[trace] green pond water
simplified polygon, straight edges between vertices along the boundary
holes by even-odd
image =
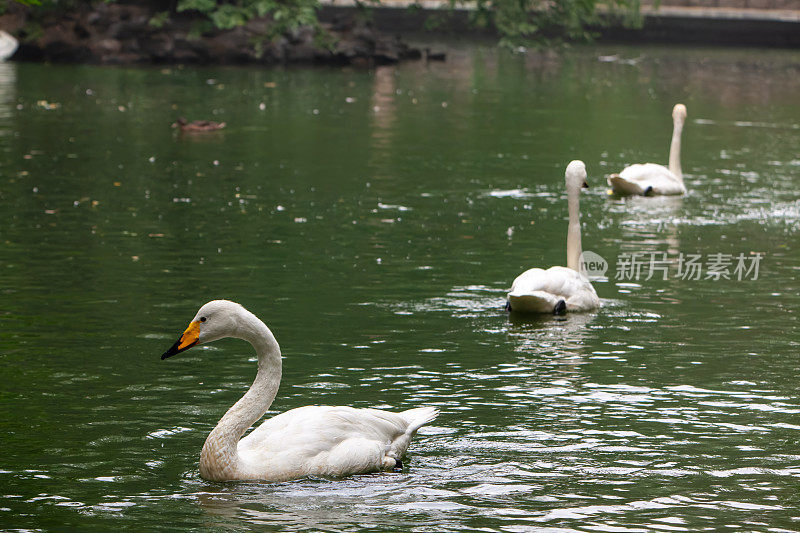
[[[376,69],[136,68],[0,64],[0,371],[0,530],[39,530],[348,531],[800,531],[799,309],[800,305],[800,52],[595,46],[515,56],[480,46],[452,46],[446,63],[414,63]],[[178,337],[201,304],[216,297],[237,300],[262,318],[274,332],[285,355],[282,387],[269,414],[312,403],[399,409],[434,404],[442,414],[418,433],[402,472],[278,483],[206,483],[196,463],[206,435],[251,383],[256,368],[250,345],[227,339],[162,362],[158,357]],[[604,306],[594,313],[532,319],[507,315],[504,298],[513,278],[529,267],[565,264],[567,212],[563,169],[572,158],[586,161],[591,188],[581,195],[583,245],[608,261],[606,278],[593,282]],[[631,162],[667,162],[672,105],[685,102],[689,115],[683,135],[683,166],[689,193],[685,198],[614,198],[606,195],[605,176]],[[182,136],[169,126],[178,116],[226,121],[224,132]],[[699,255],[700,279],[682,279],[678,260]],[[638,276],[623,267],[630,256],[646,262]],[[670,268],[649,270],[651,254],[660,261],[666,256]],[[759,272],[736,270],[739,260],[751,267],[758,256]]]

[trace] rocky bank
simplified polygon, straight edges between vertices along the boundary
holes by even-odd
[[[19,38],[20,46],[13,59],[18,60],[112,64],[155,63],[216,64],[351,64],[362,65],[389,64],[422,57],[420,51],[409,46],[396,37],[378,31],[355,13],[344,14],[334,21],[321,23],[327,45],[320,44],[312,27],[302,27],[273,41],[267,38],[272,23],[270,18],[254,19],[243,26],[228,30],[213,29],[198,33],[197,26],[205,20],[201,14],[192,12],[172,13],[162,25],[151,23],[160,9],[144,2],[104,2],[82,3],[70,9],[48,10],[27,7],[10,2],[6,12],[0,18],[0,28]]]

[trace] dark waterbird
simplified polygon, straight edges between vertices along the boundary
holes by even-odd
[[[216,131],[225,128],[226,124],[225,122],[219,122],[204,120],[197,120],[190,122],[185,117],[180,117],[171,126],[174,128],[180,128],[181,131],[188,132],[201,132]]]

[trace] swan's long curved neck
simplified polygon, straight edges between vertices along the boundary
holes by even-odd
[[[580,190],[568,188],[568,199],[569,221],[567,241],[567,266],[575,271],[580,272],[580,257],[582,253],[581,239],[580,216],[579,198]]]
[[[683,126],[683,120],[675,120],[669,155],[669,170],[683,183],[681,164],[680,159],[681,141],[681,137]]]
[[[244,315],[239,317],[238,328],[233,336],[251,342],[258,356],[258,370],[254,382],[244,396],[229,409],[208,436],[202,449],[199,466],[202,477],[211,480],[223,480],[235,478],[237,473],[246,466],[241,464],[237,449],[238,442],[247,430],[266,413],[276,396],[281,378],[281,355],[279,345],[267,326],[253,314],[246,311]]]

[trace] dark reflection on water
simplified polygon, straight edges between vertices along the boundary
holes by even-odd
[[[120,69],[0,64],[0,205],[8,220],[2,231],[0,363],[4,368],[0,524],[3,529],[279,529],[284,530],[691,531],[732,526],[750,531],[798,530],[798,334],[797,233],[800,228],[796,52],[601,48],[511,56],[476,47],[455,47],[445,65],[414,64],[374,70]],[[158,358],[204,301],[218,296],[239,300],[269,323],[284,350],[284,378],[271,414],[310,403],[401,409],[426,404],[440,406],[441,416],[418,434],[403,472],[285,483],[206,484],[197,473],[198,450],[218,418],[247,388],[256,369],[248,345],[229,339],[162,362]],[[505,292],[515,276],[528,267],[564,264],[566,234],[563,165],[573,157],[586,160],[592,188],[582,200],[583,245],[609,261],[605,279],[594,282],[604,307],[591,314],[540,318],[509,316],[503,309]],[[685,198],[613,198],[605,195],[604,176],[634,161],[666,162],[672,106],[678,100],[688,105],[683,160],[690,192]],[[748,254],[764,253],[759,279],[679,279],[676,260],[680,254]],[[667,254],[666,277],[617,278],[619,259],[624,253]],[[224,120],[230,125],[221,135],[179,136],[168,127],[177,115]]]

